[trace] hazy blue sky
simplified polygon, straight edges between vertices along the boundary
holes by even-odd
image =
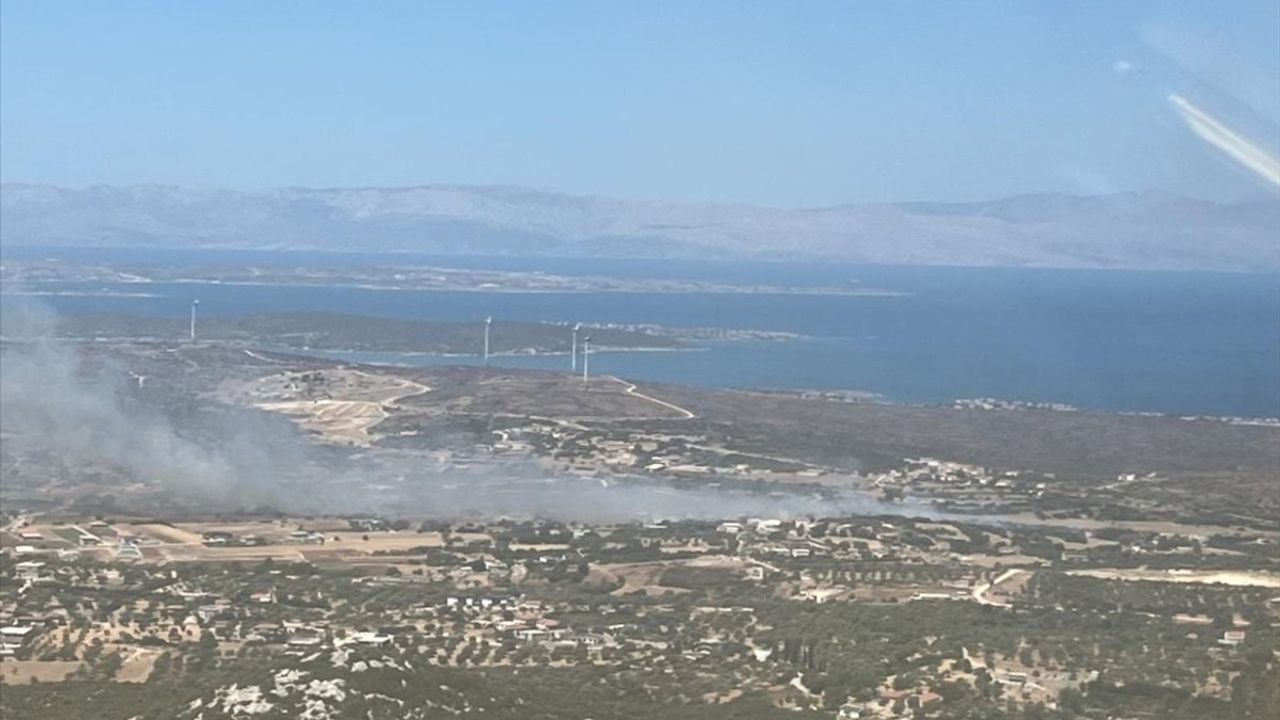
[[[964,200],[1043,190],[1083,192],[1154,188],[1224,199],[1266,190],[1189,132],[1167,97],[1181,94],[1275,152],[1280,116],[1280,3],[1270,0],[1123,2],[637,2],[140,2],[3,0],[0,21],[0,172],[5,180],[69,184],[162,182],[233,187],[406,185],[434,183],[512,183],[631,198],[734,201],[793,206],[886,200]]]

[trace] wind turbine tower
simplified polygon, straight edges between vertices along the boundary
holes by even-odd
[[[577,323],[573,326],[572,333],[571,368],[576,373],[577,357],[577,348],[578,334],[581,328],[581,323]]]
[[[483,361],[486,366],[489,364],[490,344],[490,329],[492,322],[492,316],[487,316],[484,323],[484,334],[483,357]]]
[[[193,341],[196,339],[196,324],[197,308],[199,304],[199,299],[193,299],[190,309],[190,340]]]
[[[583,342],[583,378],[584,384],[588,382],[589,376],[589,361],[591,337],[589,335],[584,337]]]

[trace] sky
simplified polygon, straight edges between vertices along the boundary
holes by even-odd
[[[971,201],[1031,192],[1167,191],[1220,200],[1265,197],[1274,190],[1246,157],[1256,149],[1263,168],[1280,153],[1280,5],[1273,0],[1016,2],[628,1],[565,2],[285,1],[170,2],[5,0],[0,5],[0,179],[72,186],[155,183],[235,188],[404,186],[442,183],[519,185],[641,200],[747,203],[791,207],[916,200]],[[1234,151],[1224,152],[1203,128],[1230,128]]]

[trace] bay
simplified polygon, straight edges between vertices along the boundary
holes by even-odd
[[[292,311],[324,311],[404,318],[475,322],[493,314],[497,333],[503,320],[559,322],[630,323],[784,331],[803,336],[795,341],[698,342],[699,352],[603,352],[592,356],[593,370],[636,379],[716,387],[859,390],[899,402],[934,403],[977,397],[1064,403],[1093,409],[1255,417],[1280,417],[1280,274],[855,266],[776,263],[605,261],[590,259],[453,257],[190,251],[147,252],[94,249],[80,259],[167,263],[318,265],[323,264],[419,264],[586,275],[703,280],[802,287],[856,285],[904,292],[892,297],[798,294],[516,293],[390,291],[355,288],[161,283],[133,284],[73,284],[56,288],[73,292],[148,293],[152,297],[55,296],[46,298],[57,310],[184,315],[192,297],[200,297],[202,314]],[[565,356],[507,356],[493,359],[499,365],[569,371]],[[479,358],[393,355],[347,357],[395,363],[469,363]],[[41,248],[22,251],[40,257],[72,253]]]

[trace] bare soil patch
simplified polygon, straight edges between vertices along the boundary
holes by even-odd
[[[1067,574],[1105,579],[1112,579],[1130,581],[1146,581],[1200,584],[1218,584],[1242,587],[1280,588],[1280,575],[1262,571],[1230,571],[1208,570],[1204,571],[1175,569],[1169,570],[1139,569],[1092,569],[1067,571]]]
[[[29,684],[34,680],[42,683],[63,681],[83,665],[82,661],[47,661],[25,660],[4,660],[0,665],[0,681],[7,684]]]

